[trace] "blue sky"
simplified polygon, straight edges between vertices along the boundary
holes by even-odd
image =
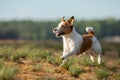
[[[25,19],[42,20],[47,20],[56,19],[54,20],[61,18],[62,16],[71,17],[69,16],[74,16],[79,19],[101,19],[111,17],[118,19],[120,19],[120,0],[0,0],[0,20],[20,19]]]

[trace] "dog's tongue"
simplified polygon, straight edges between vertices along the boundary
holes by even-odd
[[[57,31],[56,36],[59,36],[59,33]]]

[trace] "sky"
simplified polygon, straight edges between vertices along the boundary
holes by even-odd
[[[74,16],[78,19],[88,19],[86,20],[93,19],[97,19],[112,18],[120,19],[120,0],[0,0],[0,20],[10,20],[15,19],[22,20],[26,19],[39,20],[56,20],[64,16],[68,17],[73,16]]]

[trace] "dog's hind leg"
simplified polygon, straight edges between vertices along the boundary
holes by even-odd
[[[98,64],[102,63],[101,62],[101,54],[98,54]]]
[[[94,57],[94,56],[91,52],[90,54],[90,58],[92,62],[95,62]]]
[[[98,62],[98,64],[100,64],[102,60],[101,57],[102,56],[101,49],[96,50],[98,49],[92,49],[93,52],[97,54],[98,58],[97,56],[98,60],[97,58]],[[90,54],[91,61],[93,62],[94,61],[93,58],[94,56]]]
[[[102,60],[101,61],[102,50],[100,45],[96,38],[94,38],[93,41],[93,43],[91,47],[92,48],[90,49],[98,55],[98,64],[100,64]]]

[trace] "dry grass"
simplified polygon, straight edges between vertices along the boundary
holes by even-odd
[[[11,41],[0,41],[0,80],[109,80],[107,79],[114,80],[119,80],[120,78],[120,63],[119,54],[120,54],[118,49],[119,49],[120,44],[107,43],[103,43],[102,45],[104,49],[104,54],[103,58],[104,60],[101,65],[97,65],[96,63],[91,63],[91,62],[88,55],[86,55],[81,57],[77,56],[79,57],[74,56],[70,58],[69,59],[62,67],[58,66],[61,64],[61,59],[59,58],[62,52],[62,46],[59,42],[49,41],[45,42],[47,41],[13,41],[9,40]],[[110,56],[114,54],[118,55],[116,56]],[[108,52],[112,52],[109,54],[108,56]],[[106,46],[109,45],[109,48]]]

